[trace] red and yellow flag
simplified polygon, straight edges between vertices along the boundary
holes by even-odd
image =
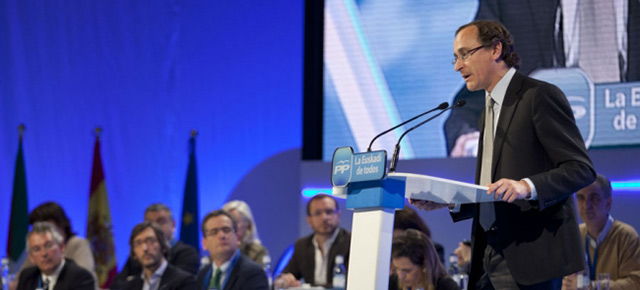
[[[114,241],[112,231],[112,224],[104,175],[100,151],[100,141],[98,135],[95,140],[93,166],[92,171],[88,214],[87,237],[91,245],[95,259],[96,265],[96,272],[98,279],[98,285],[104,289],[108,289],[117,272]]]

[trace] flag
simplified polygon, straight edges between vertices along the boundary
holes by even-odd
[[[195,152],[195,140],[196,132],[194,129],[189,140],[189,161],[183,200],[182,221],[180,235],[180,240],[185,243],[194,246],[196,249],[199,248],[198,207],[198,193],[197,176]]]
[[[13,186],[13,192],[11,206],[10,221],[7,248],[7,255],[10,259],[11,265],[18,265],[26,257],[25,252],[26,240],[25,240],[28,230],[28,213],[27,196],[26,177],[22,141],[24,126],[20,124],[19,144],[15,167]]]
[[[94,148],[94,155],[90,191],[87,232],[87,237],[93,251],[96,265],[96,272],[98,279],[98,285],[104,289],[108,288],[117,273],[114,241],[112,231],[112,226],[104,175],[100,152],[100,146],[99,137],[97,135]]]

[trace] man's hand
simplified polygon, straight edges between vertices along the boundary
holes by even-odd
[[[423,200],[409,199],[410,204],[420,209],[429,211],[430,210],[435,210],[443,208],[449,206],[448,204],[437,203],[435,202]]]
[[[562,290],[577,290],[577,274],[575,273],[563,277],[562,284]]]
[[[531,197],[531,189],[525,180],[518,181],[503,178],[494,183],[488,185],[487,195],[494,194],[496,199],[501,199],[504,201],[511,203],[517,199],[523,199]]]
[[[283,273],[275,280],[274,284],[276,289],[283,288],[296,287],[300,287],[301,285],[300,281],[295,278],[295,276],[290,273]]]

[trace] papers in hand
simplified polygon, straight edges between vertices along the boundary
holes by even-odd
[[[450,204],[456,204],[501,201],[495,199],[493,195],[487,195],[487,187],[483,186],[441,178],[424,175],[405,173],[389,173],[387,178],[394,179],[404,180],[406,185],[405,192],[405,198],[409,199],[424,200],[432,201],[437,203]]]

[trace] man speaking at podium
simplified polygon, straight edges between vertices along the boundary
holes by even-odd
[[[472,252],[469,289],[560,289],[563,276],[584,269],[583,253],[580,247],[580,237],[571,194],[594,181],[595,173],[566,97],[557,87],[528,77],[518,72],[519,58],[514,49],[514,40],[505,27],[497,21],[474,21],[459,28],[455,35],[453,65],[463,78],[469,91],[485,90],[486,100],[484,113],[479,117],[480,141],[475,183],[488,186],[487,194],[495,195],[496,201],[476,204],[464,204],[451,210],[454,221],[473,218],[472,235]],[[447,206],[426,201],[411,200],[417,207],[429,210]]]

